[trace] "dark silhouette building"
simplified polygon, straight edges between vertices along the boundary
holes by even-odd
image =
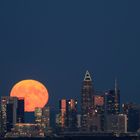
[[[18,98],[17,112],[17,123],[24,123],[25,122],[24,117],[25,119],[24,115],[25,117],[24,112],[24,98]]]
[[[123,113],[127,115],[128,119],[127,124],[128,122],[128,132],[136,132],[140,127],[140,105],[132,103],[125,103],[127,104],[123,104],[122,107]]]

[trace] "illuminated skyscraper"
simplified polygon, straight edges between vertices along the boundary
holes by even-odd
[[[35,123],[41,125],[42,121],[42,117],[43,113],[42,112],[42,108],[35,108],[35,113],[34,111],[35,115],[34,113],[35,117]]]
[[[110,114],[112,115],[107,115],[107,132],[111,132],[110,133],[112,132],[119,133],[127,133],[127,115],[123,114]]]
[[[71,99],[67,101],[68,103],[67,118],[68,116],[68,129],[72,131],[76,130],[77,128],[77,101],[73,99]]]
[[[93,96],[94,110],[95,114],[94,117],[97,118],[98,122],[98,124],[97,121],[93,123],[95,124],[93,125],[97,124],[96,128],[97,128],[97,131],[104,131],[105,121],[104,110],[105,112],[104,105],[104,98],[103,93],[100,95],[95,95]]]
[[[67,108],[68,110],[67,105],[67,100],[65,99],[63,99],[59,101],[60,111],[60,122],[61,126],[59,126],[63,129],[65,129],[67,126]]]
[[[92,126],[93,114],[93,94],[94,92],[92,84],[92,80],[89,72],[87,70],[85,76],[83,83],[81,95],[81,113],[82,117],[81,124],[82,122],[81,126],[83,131],[88,131],[90,130]]]
[[[105,108],[106,114],[119,114],[120,112],[120,91],[118,87],[117,81],[115,79],[115,90],[110,90],[106,92],[105,93]]]
[[[1,111],[2,125],[1,123],[2,131],[2,135],[4,135],[8,132],[11,131],[11,127],[12,129],[15,124],[16,124],[17,120],[17,111],[18,99],[15,97],[10,97],[6,96],[8,97],[4,96],[6,97],[1,97]]]
[[[42,118],[42,123],[44,124],[44,128],[47,129],[51,128],[50,127],[50,107],[48,105],[46,108],[45,106],[42,110],[43,115]]]
[[[69,130],[71,131],[75,131],[77,128],[77,100],[71,99],[69,100],[63,99],[59,101],[59,104],[60,110],[59,114],[57,114],[56,118],[56,122],[58,129],[59,127],[61,131]]]
[[[50,128],[50,108],[49,107],[46,107],[42,108],[35,108],[35,120],[36,124],[40,125],[41,128],[45,131]]]

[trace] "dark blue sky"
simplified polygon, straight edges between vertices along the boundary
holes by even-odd
[[[86,70],[88,69],[92,76],[94,83],[95,90],[106,90],[114,87],[114,80],[117,76],[120,85],[122,101],[132,101],[140,103],[140,33],[140,7],[139,9],[140,1],[138,0],[133,1],[131,0],[90,0],[86,1],[78,0],[65,1],[51,0],[50,1],[44,0],[39,1],[35,0],[6,0],[0,0],[0,95],[8,95],[13,85],[17,82],[23,79],[30,79],[28,78],[39,80],[45,84],[49,91],[51,104],[56,104],[59,98],[78,98],[79,100],[82,81]]]

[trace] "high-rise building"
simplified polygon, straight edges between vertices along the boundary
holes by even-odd
[[[11,131],[11,130],[16,123],[17,121],[17,111],[18,99],[16,97],[12,97],[4,96],[6,97],[1,97],[1,113],[2,125],[1,123],[2,131],[2,135],[4,135],[8,132]]]
[[[64,99],[62,99],[59,101],[59,105],[60,111],[58,115],[57,113],[56,120],[57,128],[58,128],[62,131],[67,131],[65,130],[73,131],[77,130],[77,124],[78,126],[77,121],[77,100],[72,99],[68,100]]]
[[[99,131],[104,131],[105,127],[104,129],[105,123],[105,118],[104,114],[105,116],[104,111],[105,111],[104,106],[104,97],[103,93],[100,95],[94,95],[93,97],[94,109],[95,115],[93,116],[97,119],[94,120],[98,120],[93,124],[95,125],[96,123],[96,128],[95,126],[96,129],[94,130]]]
[[[42,110],[43,115],[42,118],[42,123],[44,124],[45,128],[46,129],[50,129],[50,107],[48,105],[46,108],[45,106]]]
[[[45,131],[49,129],[50,127],[50,107],[46,107],[42,108],[35,108],[35,123],[39,125],[40,125],[41,128]]]
[[[82,122],[81,126],[83,131],[90,131],[92,129],[93,121],[92,123],[93,119],[93,98],[94,90],[92,84],[92,79],[89,72],[87,70],[86,72],[83,83],[82,87],[81,98],[81,113],[82,117],[81,124]]]
[[[39,107],[35,108],[35,113],[34,111],[35,115],[34,113],[35,117],[35,122],[36,124],[40,124],[41,126],[42,121],[42,117],[43,113],[42,112],[42,108],[37,108]]]
[[[65,99],[63,99],[59,101],[60,115],[60,126],[61,124],[60,128],[62,129],[66,129],[68,124],[67,121],[67,108],[68,110],[67,105],[67,100]]]
[[[119,114],[120,112],[120,91],[118,87],[117,80],[115,80],[115,90],[110,90],[106,92],[105,93],[105,108],[106,114]]]
[[[109,114],[111,115],[107,115],[107,132],[111,132],[110,133],[112,132],[117,133],[127,133],[127,115],[123,114]]]
[[[95,112],[99,114],[104,114],[104,96],[102,95],[94,95],[93,98],[93,103]]]
[[[17,123],[24,123],[25,119],[24,121],[24,98],[18,98],[17,112]]]
[[[138,104],[130,103],[126,103],[128,104],[124,104],[122,105],[123,113],[127,115],[128,119],[128,132],[136,132],[140,127],[140,105]]]
[[[77,100],[71,99],[67,101],[68,107],[67,113],[68,125],[68,129],[72,131],[77,130]]]

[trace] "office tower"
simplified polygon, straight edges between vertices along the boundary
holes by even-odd
[[[63,99],[59,101],[60,115],[60,127],[63,129],[67,128],[68,123],[67,122],[67,111],[68,107],[67,109],[67,103],[66,99]]]
[[[35,123],[41,125],[42,121],[42,114],[43,116],[42,112],[42,108],[35,108],[35,113],[34,111],[35,115]]]
[[[56,124],[58,129],[62,131],[67,131],[65,130],[73,131],[77,130],[77,100],[72,99],[68,100],[64,99],[61,99],[59,102],[59,106],[60,110],[59,114],[56,115]]]
[[[106,114],[116,114],[115,109],[115,91],[114,90],[110,90],[106,92],[105,93],[105,108]]]
[[[130,105],[128,102],[127,106],[128,110],[127,108],[128,123],[128,132],[136,132],[140,127],[140,105],[136,104],[134,104],[130,103]]]
[[[24,98],[18,98],[17,112],[17,123],[24,123],[25,119],[24,121]]]
[[[93,124],[96,125],[94,124],[98,125],[94,128],[97,128],[94,130],[99,131],[104,131],[105,127],[104,129],[105,125],[105,122],[104,109],[105,111],[104,106],[104,97],[103,93],[100,95],[94,95],[93,98],[94,109],[95,115],[93,116],[97,119],[94,119],[97,121]]]
[[[81,124],[82,122],[81,126],[83,131],[90,131],[91,127],[92,129],[93,113],[93,97],[94,89],[93,91],[92,80],[90,74],[87,70],[85,76],[85,77],[83,82],[81,96],[81,110],[82,120]]]
[[[97,112],[95,113],[102,114],[104,113],[104,96],[102,95],[95,95],[93,96],[93,100],[94,110]]]
[[[107,132],[113,133],[111,132],[118,133],[127,133],[127,115],[123,114],[109,114],[111,115],[107,115]]]
[[[18,99],[15,97],[1,97],[1,111],[2,125],[1,123],[2,129],[2,135],[4,135],[8,132],[11,131],[11,130],[16,123],[17,119],[17,105]]]
[[[105,93],[105,108],[106,114],[119,114],[120,112],[120,91],[118,87],[117,80],[115,80],[115,90],[110,90],[106,92]]]
[[[35,108],[35,123],[39,125],[40,125],[41,128],[45,131],[50,128],[50,108],[49,107],[46,107],[42,108]]]
[[[49,129],[50,127],[50,107],[48,105],[46,108],[45,106],[42,110],[43,115],[42,116],[42,123],[44,124],[45,128],[45,129]]]
[[[68,109],[66,113],[67,113],[68,127],[68,129],[72,131],[77,130],[77,100],[71,99],[69,100],[67,100]]]

